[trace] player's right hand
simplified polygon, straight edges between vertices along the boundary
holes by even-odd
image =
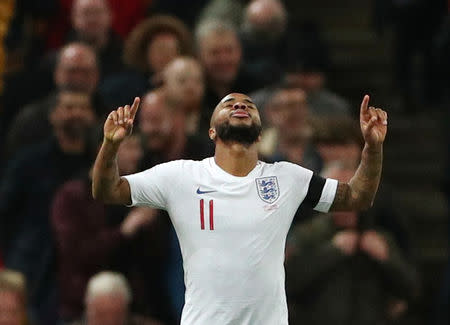
[[[132,105],[126,105],[115,110],[110,113],[107,118],[104,125],[104,138],[109,141],[115,144],[120,144],[126,137],[132,133],[133,124],[140,101],[140,97],[136,97]]]

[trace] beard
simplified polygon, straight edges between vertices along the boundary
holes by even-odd
[[[235,126],[230,124],[228,120],[216,127],[217,137],[224,142],[236,142],[246,146],[250,146],[256,142],[261,133],[262,128],[260,124],[257,124],[253,122],[250,126],[242,125]]]

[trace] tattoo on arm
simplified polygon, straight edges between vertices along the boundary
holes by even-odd
[[[335,211],[346,210],[347,204],[350,200],[349,198],[350,194],[350,186],[346,183],[339,182],[337,188],[335,196],[331,209]]]
[[[331,208],[333,211],[346,210],[360,210],[369,208],[372,204],[380,182],[382,165],[382,147],[371,149],[365,146],[363,150],[360,165],[352,178],[348,184],[344,183],[339,183],[333,204]]]

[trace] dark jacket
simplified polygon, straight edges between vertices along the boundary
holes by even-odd
[[[286,284],[290,309],[290,324],[297,324],[376,325],[387,324],[386,310],[389,298],[410,299],[414,296],[417,285],[417,278],[415,270],[408,262],[405,255],[388,232],[382,229],[373,228],[386,239],[389,247],[389,258],[384,262],[380,262],[361,252],[351,256],[344,255],[332,242],[333,236],[340,230],[335,226],[331,215],[322,215],[316,217],[310,222],[299,225],[293,229],[290,238],[291,254],[286,263]]]
[[[136,234],[131,238],[125,238],[120,231],[120,225],[130,211],[126,206],[109,206],[93,199],[91,189],[91,183],[88,178],[72,180],[64,184],[56,194],[52,205],[51,218],[58,254],[58,275],[60,294],[60,306],[61,314],[64,320],[76,319],[80,317],[83,311],[85,290],[90,278],[99,272],[105,270],[113,270],[124,274],[129,281],[133,294],[132,310],[141,313],[149,313],[155,317],[164,318],[165,303],[159,283],[161,276],[161,265],[167,248],[161,234],[165,228],[163,220],[156,220],[151,227],[147,227]]]
[[[36,310],[44,308],[46,301],[51,299],[52,291],[54,287],[55,255],[54,242],[49,219],[49,210],[53,196],[59,186],[82,171],[88,168],[90,161],[88,154],[67,154],[62,152],[55,138],[51,137],[46,141],[18,154],[17,158],[11,161],[2,178],[0,186],[0,213],[1,249],[4,254],[4,261],[6,267],[23,272],[26,278],[30,306]]]

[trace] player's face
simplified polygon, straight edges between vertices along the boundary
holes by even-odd
[[[237,93],[233,93],[224,97],[217,106],[213,114],[211,121],[210,137],[214,140],[218,138],[225,142],[232,141],[239,142],[243,144],[252,144],[258,141],[261,131],[261,120],[256,106],[251,99],[246,95]]]

